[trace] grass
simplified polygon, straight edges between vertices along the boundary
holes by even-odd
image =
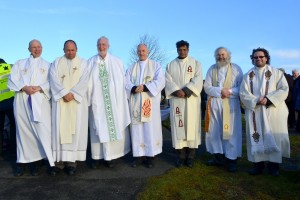
[[[300,136],[295,134],[290,135],[291,149],[291,159],[284,159],[282,166],[281,164],[280,177],[274,177],[268,174],[266,169],[263,175],[255,176],[248,175],[247,170],[252,167],[252,163],[247,160],[245,144],[243,147],[243,156],[238,161],[238,172],[234,173],[228,173],[224,167],[209,167],[204,164],[211,158],[209,154],[205,152],[201,153],[196,159],[194,168],[185,167],[181,168],[174,168],[163,175],[149,178],[145,190],[138,194],[137,199],[142,200],[150,200],[157,199],[161,200],[168,199],[176,200],[209,199],[261,199],[265,200],[272,199],[282,199],[286,200],[291,199],[300,199],[300,170],[287,170],[285,166],[292,165],[297,165],[297,159],[300,155]],[[169,122],[165,122],[165,126],[167,126]]]

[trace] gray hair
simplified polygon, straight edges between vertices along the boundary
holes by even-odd
[[[97,41],[97,45],[98,45],[101,39],[107,40],[108,46],[109,44],[109,39],[105,36],[101,36]]]
[[[299,71],[297,69],[293,69],[292,72],[293,73],[297,73]]]
[[[231,53],[227,48],[220,46],[222,47],[217,48],[214,53],[215,60],[217,57],[217,55],[220,50],[225,50],[227,52],[228,56],[228,60],[231,60]]]
[[[148,46],[144,43],[141,43],[137,45],[137,51],[141,46],[145,46],[148,50]]]
[[[39,46],[42,46],[41,42],[39,40],[35,39],[34,39],[30,41],[29,44],[28,48],[30,48],[33,42],[37,42],[41,45]]]

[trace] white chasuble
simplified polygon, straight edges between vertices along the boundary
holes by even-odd
[[[202,84],[203,84],[201,67],[200,63],[191,57],[188,57],[184,59],[176,59],[167,65],[166,74],[166,98],[171,100],[170,101],[171,110],[170,115],[172,132],[173,148],[180,149],[186,147],[197,148],[200,143],[201,127],[201,121],[200,104],[201,102],[200,93],[202,89]],[[172,93],[183,88],[186,87],[194,93],[188,98],[181,98],[173,96]]]
[[[247,150],[248,160],[252,162],[269,161],[278,163],[282,163],[282,157],[289,157],[290,153],[290,148],[288,134],[287,123],[282,123],[287,121],[288,112],[287,107],[284,101],[286,99],[288,92],[288,84],[282,72],[268,65],[264,67],[260,68],[255,67],[250,70],[244,76],[240,91],[240,97],[245,107],[245,117],[247,125],[246,133],[247,141]],[[261,97],[266,97],[273,103],[268,107],[256,104]]]
[[[89,75],[89,71],[87,61],[77,56],[71,60],[64,57],[57,58],[52,64],[50,70],[50,82],[52,94],[53,95],[52,102],[52,144],[54,160],[57,161],[69,161],[67,162],[83,161],[86,159],[86,155],[88,132],[88,109],[87,92]],[[67,103],[63,102],[63,97],[69,93],[73,93],[74,99]]]
[[[154,61],[148,59],[144,61],[140,61],[136,63],[131,67],[127,69],[126,74],[126,89],[131,115],[132,121],[130,129],[131,133],[131,138],[133,155],[134,157],[147,156],[152,157],[162,152],[162,132],[161,121],[160,108],[161,92],[165,85],[165,77],[160,64]],[[136,115],[136,113],[143,112],[144,103],[141,103],[147,99],[150,101],[147,102],[151,102],[151,114],[147,119],[143,119],[140,114]],[[147,87],[149,91],[140,93],[131,93],[132,87],[143,84]]]
[[[206,118],[206,126],[208,122],[209,124],[206,131],[205,138],[206,142],[205,142],[207,151],[212,154],[220,153],[225,155],[225,157],[233,160],[237,158],[242,156],[242,119],[239,95],[240,86],[243,78],[243,73],[240,67],[236,63],[231,63],[231,79],[229,80],[231,87],[225,86],[226,78],[227,80],[228,69],[229,65],[216,68],[215,64],[210,67],[207,72],[204,84],[204,89],[209,99],[207,103]],[[224,139],[223,121],[224,117],[224,100],[222,99],[221,92],[224,87],[231,89],[231,94],[229,98],[227,98],[229,102],[229,121],[230,125],[229,130],[229,139]]]
[[[91,71],[89,89],[90,107],[90,120],[89,118],[92,157],[94,159],[101,159],[110,160],[115,159],[124,155],[130,151],[130,138],[127,129],[131,121],[130,118],[128,103],[125,90],[125,77],[124,66],[121,60],[107,53],[106,58],[102,59],[97,54],[88,60]]]
[[[14,109],[17,131],[17,163],[27,163],[37,161],[47,157],[51,166],[55,166],[54,165],[51,147],[51,121],[50,90],[48,78],[49,63],[40,57],[35,59],[31,56],[30,58],[17,61],[12,68],[11,74],[8,81],[8,87],[15,92]],[[42,92],[37,92],[31,95],[28,95],[24,92],[19,91],[25,86],[38,86],[42,88]]]

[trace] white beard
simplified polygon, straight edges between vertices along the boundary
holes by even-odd
[[[230,60],[225,60],[227,61],[217,61],[216,64],[218,67],[223,67],[228,65],[229,63],[230,65]]]

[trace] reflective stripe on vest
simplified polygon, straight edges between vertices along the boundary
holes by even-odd
[[[14,96],[14,92],[9,90],[9,88],[7,86],[8,82],[8,78],[11,71],[11,67],[10,64],[2,63],[0,65],[0,101],[2,101],[6,99],[8,99]]]

